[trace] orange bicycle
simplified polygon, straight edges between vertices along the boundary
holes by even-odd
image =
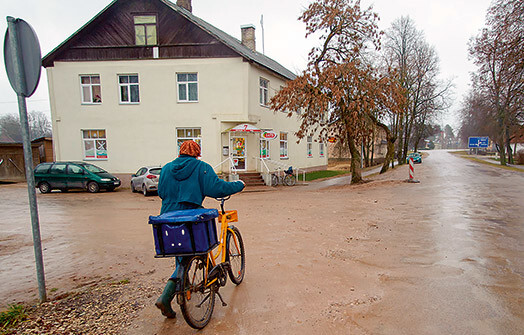
[[[242,237],[238,228],[229,223],[238,221],[237,210],[225,212],[224,203],[229,197],[220,199],[221,212],[218,218],[221,226],[218,246],[204,255],[196,255],[189,259],[185,266],[183,276],[183,291],[178,294],[177,301],[180,306],[184,318],[189,325],[196,329],[203,329],[210,321],[214,308],[215,296],[219,297],[223,306],[227,306],[219,292],[219,288],[225,286],[227,281],[227,275],[237,286],[243,281],[245,270],[245,252]]]
[[[245,253],[243,241],[239,229],[230,223],[238,221],[238,215],[236,210],[224,211],[224,204],[230,197],[219,199],[221,208],[221,214],[215,209],[200,209],[169,212],[158,216],[151,216],[149,221],[153,226],[153,234],[155,238],[156,257],[164,257],[183,256],[183,272],[181,286],[176,294],[177,302],[180,306],[184,318],[189,325],[196,329],[202,329],[209,323],[214,309],[215,297],[219,297],[223,306],[227,306],[219,292],[220,287],[226,286],[228,275],[232,282],[238,285],[242,282],[245,274]],[[217,216],[220,224],[220,236],[216,234],[215,220]]]

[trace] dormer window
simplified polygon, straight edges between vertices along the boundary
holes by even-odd
[[[157,16],[151,15],[146,15],[142,16],[134,16],[135,38],[136,45],[157,45],[156,17]]]

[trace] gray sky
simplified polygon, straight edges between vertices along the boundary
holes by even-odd
[[[469,73],[476,69],[468,59],[467,44],[470,38],[478,33],[484,25],[485,15],[491,0],[361,0],[363,8],[372,5],[380,17],[380,29],[388,29],[393,21],[401,16],[410,16],[418,29],[424,31],[427,42],[435,47],[440,59],[441,79],[452,78],[455,85],[455,100],[450,112],[438,121],[443,125],[450,123],[454,129],[459,125],[452,113],[459,108],[462,97],[467,91],[469,86]],[[240,26],[244,24],[254,24],[256,28],[257,51],[262,51],[262,31],[259,18],[264,15],[264,53],[296,73],[304,69],[307,62],[307,56],[312,46],[318,45],[318,41],[305,38],[304,24],[297,19],[310,0],[230,0],[226,1],[208,0],[193,0],[193,14],[203,19],[240,40]],[[111,2],[110,0],[1,0],[0,10],[1,26],[4,35],[7,28],[6,16],[24,19],[31,25],[38,35],[43,56],[50,52]],[[18,113],[16,95],[9,84],[4,65],[0,71],[0,115],[7,113]],[[28,111],[36,110],[50,113],[47,79],[43,69],[40,83],[34,95],[27,99]],[[3,37],[1,46],[3,59]]]

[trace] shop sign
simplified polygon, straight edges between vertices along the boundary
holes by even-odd
[[[278,137],[276,136],[278,136],[276,132],[270,131],[264,131],[261,136],[266,139],[274,139]]]

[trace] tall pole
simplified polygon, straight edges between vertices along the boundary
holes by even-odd
[[[30,210],[35,258],[40,302],[46,302],[46,297],[45,278],[41,242],[36,195],[33,168],[33,161],[29,127],[27,115],[27,110],[25,96],[21,93],[17,92],[18,104],[23,143],[25,167],[25,173],[27,182]],[[20,86],[22,92],[26,92],[26,83],[24,77],[25,70],[22,60],[22,53],[20,47],[17,28],[16,21],[13,17],[7,17],[9,34],[15,38],[9,38],[9,45],[15,56],[13,59],[14,67],[16,70],[16,80]]]

